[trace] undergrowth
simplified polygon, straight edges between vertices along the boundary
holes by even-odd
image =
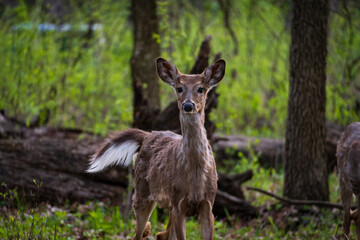
[[[4,182],[2,187],[7,190],[0,194],[0,239],[131,239],[134,233],[135,223],[133,212],[125,214],[123,209],[118,205],[108,202],[91,201],[86,203],[72,203],[66,202],[61,205],[52,205],[48,203],[38,203],[24,198],[24,193],[20,194],[16,190],[7,189]],[[243,219],[229,215],[223,219],[216,219],[214,226],[215,230],[214,239],[327,239],[341,236],[342,212],[336,209],[322,209],[312,206],[305,206],[297,208],[283,205],[276,200],[256,192],[245,191],[246,199],[254,206],[259,207],[259,216],[252,219]],[[219,167],[219,171],[226,171],[230,174],[240,173],[249,169],[254,171],[254,177],[243,185],[257,187],[282,196],[283,172],[262,168],[258,161],[258,156],[250,153],[249,157],[240,156],[238,160],[228,160],[227,165]],[[151,216],[152,234],[150,239],[155,239],[155,234],[165,229],[168,222],[168,212],[156,208]],[[201,239],[200,227],[195,218],[187,218],[186,227],[187,239]],[[332,202],[340,202],[338,182],[336,174],[330,174],[329,183]],[[34,182],[38,187],[42,187],[39,183]]]
[[[48,204],[41,204],[36,207],[25,206],[21,210],[13,208],[7,208],[3,205],[0,217],[0,239],[129,239],[133,236],[135,225],[135,221],[133,215],[122,215],[118,206],[114,206],[110,203],[94,202],[96,201],[83,204],[66,204],[62,206],[55,206]],[[297,222],[301,222],[292,230],[286,229],[286,222],[294,220],[285,216],[281,222],[279,219],[275,223],[271,216],[264,220],[260,217],[249,221],[245,221],[231,217],[228,219],[216,219],[214,226],[215,232],[214,239],[316,239],[327,239],[340,233],[339,229],[341,225],[341,217],[339,213],[335,214],[330,210],[323,210],[315,216],[304,216]],[[186,223],[186,233],[188,239],[201,239],[200,228],[195,218],[189,218]],[[152,237],[149,239],[153,239],[156,233],[165,229],[168,221],[168,217],[163,221],[158,220],[157,215],[157,210],[155,210],[150,220],[152,227]]]

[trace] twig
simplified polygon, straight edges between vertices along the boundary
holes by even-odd
[[[230,11],[232,7],[231,5],[231,1],[229,0],[218,0],[218,2],[223,13],[224,17],[224,23],[225,27],[229,33],[232,40],[234,44],[234,54],[237,55],[238,53],[238,40],[236,35],[231,25],[230,15]]]
[[[279,196],[261,189],[252,187],[246,187],[246,189],[252,191],[256,191],[274,198],[282,202],[293,205],[315,205],[320,207],[335,208],[339,209],[343,209],[343,208],[342,204],[328,202],[324,201],[308,200],[299,200],[291,199]]]

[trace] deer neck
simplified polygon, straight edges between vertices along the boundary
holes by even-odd
[[[208,143],[206,132],[204,125],[204,121],[205,117],[204,111],[194,114],[185,114],[182,112],[180,112],[180,119],[182,135],[182,155],[184,159],[186,164],[189,168],[196,169],[199,167],[203,167],[207,164],[209,152]]]

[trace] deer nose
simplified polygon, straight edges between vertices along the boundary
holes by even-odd
[[[183,102],[182,109],[186,112],[190,112],[194,110],[195,108],[195,104],[191,102],[185,102],[184,104]]]

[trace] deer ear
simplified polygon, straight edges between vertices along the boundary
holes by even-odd
[[[223,79],[225,72],[225,62],[223,59],[219,59],[221,60],[218,60],[214,63],[206,68],[203,73],[204,79],[205,77],[205,82],[211,87],[213,87],[219,84],[219,82]]]
[[[176,67],[172,64],[163,58],[157,58],[156,64],[157,66],[157,71],[158,75],[162,80],[164,82],[169,85],[174,87],[177,80],[180,74],[180,73]]]

